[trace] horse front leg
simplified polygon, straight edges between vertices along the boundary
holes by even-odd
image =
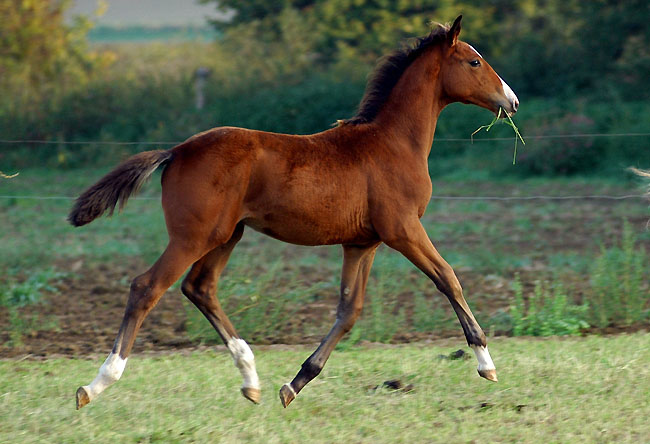
[[[376,249],[379,243],[368,246],[343,246],[344,256],[339,303],[338,303],[336,320],[332,328],[316,350],[302,365],[301,369],[292,381],[283,385],[279,394],[283,407],[287,407],[295,398],[302,388],[320,373],[334,348],[339,341],[353,326],[361,312],[369,273],[373,262]]]
[[[477,322],[464,298],[462,288],[452,268],[441,256],[433,245],[418,218],[400,223],[382,231],[380,235],[382,239],[387,245],[401,253],[429,277],[440,291],[447,296],[460,322],[468,344],[473,350],[477,358],[479,375],[491,381],[497,382],[496,369],[487,348],[486,336]]]

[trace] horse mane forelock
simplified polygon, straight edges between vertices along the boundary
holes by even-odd
[[[370,75],[363,97],[358,107],[357,114],[351,118],[339,122],[343,124],[361,124],[373,121],[388,98],[391,92],[405,71],[425,50],[446,40],[449,27],[444,25],[438,24],[429,34],[412,40],[402,47],[380,58],[374,70]]]

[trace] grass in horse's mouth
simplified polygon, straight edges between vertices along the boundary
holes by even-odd
[[[481,126],[471,134],[472,144],[473,142],[473,138],[475,134],[484,129],[488,132],[497,122],[502,122],[511,127],[515,133],[516,137],[515,138],[513,158],[513,166],[516,162],[517,147],[518,140],[521,140],[522,144],[525,145],[525,142],[519,131],[517,127],[514,123],[510,115],[507,111],[500,107],[498,113],[488,125],[483,125]],[[506,118],[502,119],[501,118],[502,113],[505,114]]]

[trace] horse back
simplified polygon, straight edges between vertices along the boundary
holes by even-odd
[[[369,242],[375,238],[369,214],[369,195],[368,154],[358,149],[343,136],[332,130],[314,135],[298,136],[224,127],[197,135],[175,148],[174,161],[166,170],[163,179],[163,202],[168,228],[181,227],[186,233],[188,224],[203,226],[202,235],[216,236],[212,231],[220,227],[216,237],[226,237],[228,230],[240,221],[261,232],[287,242],[308,245]]]

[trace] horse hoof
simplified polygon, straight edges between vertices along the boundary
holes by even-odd
[[[279,393],[280,399],[284,408],[286,408],[295,398],[296,394],[291,385],[287,383],[282,386]]]
[[[78,410],[87,405],[90,401],[89,395],[83,387],[79,387],[76,393],[76,409]]]
[[[489,370],[478,370],[479,375],[484,378],[491,381],[496,382],[498,382],[496,371],[495,369],[491,369]]]
[[[252,402],[256,404],[259,404],[261,399],[261,390],[256,388],[246,387],[242,387],[241,390],[242,395],[247,399]]]

